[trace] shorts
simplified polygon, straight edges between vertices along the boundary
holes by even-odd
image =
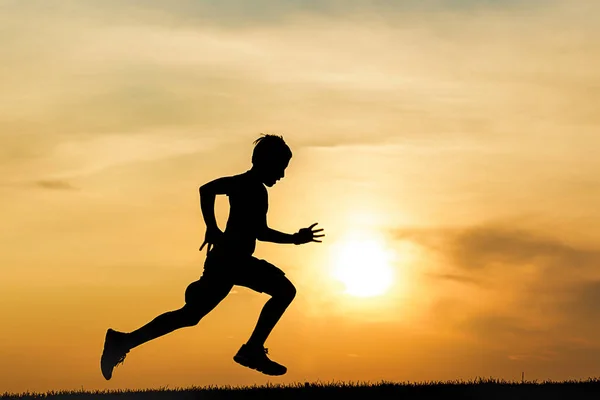
[[[289,282],[284,272],[274,265],[264,260],[249,255],[233,256],[212,250],[207,256],[204,265],[204,271],[200,279],[192,283],[187,287],[185,295],[186,303],[192,303],[205,296],[206,292],[228,294],[234,285],[243,286],[262,293],[271,293],[278,287]]]

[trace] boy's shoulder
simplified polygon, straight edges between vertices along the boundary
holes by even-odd
[[[230,182],[233,187],[234,191],[236,190],[245,191],[255,189],[257,188],[266,190],[263,184],[257,181],[252,175],[250,171],[245,172],[241,173],[235,175],[229,176]]]
[[[250,175],[248,171],[244,172],[229,176],[230,180],[231,178],[231,182],[235,184],[239,184],[250,183]]]

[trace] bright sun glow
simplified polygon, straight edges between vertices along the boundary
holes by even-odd
[[[381,242],[375,239],[355,239],[343,241],[336,246],[334,250],[334,263],[333,276],[345,285],[347,294],[359,297],[370,297],[384,294],[392,285],[394,278],[394,271],[392,266],[393,252],[386,249]]]

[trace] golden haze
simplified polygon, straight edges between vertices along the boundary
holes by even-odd
[[[114,2],[62,1],[51,7],[29,2],[0,2],[0,212],[2,221],[0,263],[0,391],[125,388],[266,383],[268,378],[237,366],[231,358],[250,333],[266,297],[239,287],[201,323],[135,349],[107,383],[98,368],[105,329],[133,330],[165,311],[182,306],[184,288],[201,273],[202,255],[197,252],[204,234],[198,201],[197,186],[216,177],[245,171],[250,165],[251,143],[261,131],[282,133],[295,153],[285,178],[270,191],[269,225],[288,233],[318,221],[328,234],[324,243],[299,246],[260,244],[256,254],[282,267],[298,288],[298,296],[266,344],[275,359],[287,365],[291,372],[275,382],[350,380],[422,380],[471,378],[482,375],[516,380],[524,370],[530,379],[585,378],[599,373],[598,319],[600,246],[599,127],[600,79],[598,4],[594,2],[487,2],[488,6],[448,6],[441,2],[383,12],[362,7],[332,12],[285,9],[285,18],[218,23],[193,20],[194,11],[149,2],[145,9]],[[381,296],[352,297],[332,274],[332,250],[352,232],[373,237],[396,257],[390,264],[393,283]],[[218,200],[220,224],[227,218],[226,201]]]

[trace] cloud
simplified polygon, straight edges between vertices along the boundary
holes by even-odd
[[[541,314],[541,318],[564,318],[565,312],[577,309],[585,313],[593,313],[595,305],[600,303],[600,252],[600,244],[584,246],[562,239],[557,231],[554,237],[531,229],[511,227],[501,224],[482,224],[476,226],[457,228],[402,229],[395,232],[396,239],[411,241],[421,246],[437,258],[438,268],[427,274],[441,280],[448,280],[472,284],[481,290],[491,292],[487,298],[502,309],[511,309],[518,313]]]
[[[156,24],[184,26],[211,25],[223,26],[232,29],[240,29],[260,25],[278,25],[285,24],[297,17],[337,19],[355,15],[377,15],[381,18],[398,16],[407,13],[420,13],[453,12],[461,13],[485,10],[528,10],[548,7],[556,2],[547,1],[542,3],[534,0],[517,1],[513,0],[492,0],[488,1],[460,0],[413,0],[399,2],[384,0],[377,0],[366,2],[362,0],[257,0],[250,3],[244,0],[223,0],[219,1],[197,0],[173,0],[167,3],[160,0],[147,0],[142,3],[134,0],[64,0],[49,7],[42,2],[25,4],[14,2],[5,6],[6,11],[26,13],[35,12],[51,15],[56,14],[85,15],[96,20],[110,20],[117,23],[145,20]]]
[[[530,327],[531,322],[512,316],[494,314],[490,313],[484,314],[471,316],[461,327],[483,338],[489,337],[493,337],[493,340],[497,340],[499,336],[509,336],[513,338],[525,338],[524,336],[537,336],[544,334],[545,330],[537,329]]]
[[[569,332],[574,336],[585,338],[595,338],[600,327],[600,279],[581,280],[581,281],[566,285],[562,290],[555,291],[553,294],[556,298],[556,312],[562,316],[562,322],[560,326],[565,332]]]
[[[449,273],[428,273],[428,275],[434,278],[444,280],[465,284],[474,285],[478,286],[482,285],[481,281],[475,278],[468,277],[468,276]]]
[[[203,152],[217,145],[218,140],[191,132],[170,136],[161,132],[145,132],[136,134],[132,133],[126,134],[115,133],[89,137],[82,140],[75,140],[63,143],[56,147],[54,156],[59,159],[72,164],[74,169],[66,174],[89,174],[119,165],[157,160],[183,155]]]
[[[46,189],[55,190],[78,190],[77,186],[73,186],[70,182],[63,180],[40,180],[35,182],[36,186]]]
[[[588,271],[600,264],[600,248],[589,248],[570,243],[559,238],[541,234],[529,230],[497,225],[484,225],[453,229],[443,228],[419,229],[405,229],[394,232],[398,239],[410,239],[428,248],[433,251],[440,252],[452,261],[452,265],[465,272],[480,273],[493,268],[508,268],[513,271],[527,265],[534,264],[544,269],[540,272],[556,274],[576,274],[582,271]]]
[[[518,223],[490,223],[457,228],[437,227],[395,230],[395,236],[398,240],[414,242],[432,256],[433,270],[421,267],[424,275],[434,278],[425,288],[432,298],[431,317],[436,324],[489,345],[505,349],[508,358],[514,361],[543,362],[568,357],[569,349],[576,345],[593,350],[600,322],[600,244],[594,242],[583,245],[570,238],[566,240],[558,229],[550,235],[532,227],[519,227]],[[461,283],[451,291],[447,285],[442,285],[446,281]]]
[[[539,273],[552,274],[571,274],[575,271],[597,266],[600,261],[600,250],[594,249],[580,248],[560,240],[538,235],[525,231],[513,229],[502,229],[490,227],[482,227],[462,231],[453,239],[452,248],[450,253],[456,264],[465,270],[484,269],[497,264],[510,268],[518,268],[528,264],[535,264],[544,269]]]
[[[174,2],[68,1],[55,4],[11,2],[4,6],[0,21],[6,25],[0,63],[4,65],[0,88],[8,100],[0,108],[4,149],[13,164],[19,155],[34,157],[54,151],[55,147],[94,135],[129,134],[161,129],[166,138],[192,129],[211,137],[265,130],[286,131],[304,145],[329,146],[376,143],[385,144],[417,139],[429,146],[451,142],[470,147],[484,138],[494,140],[493,148],[503,145],[518,153],[514,145],[536,145],[543,129],[545,149],[527,163],[558,165],[575,158],[582,172],[597,167],[597,158],[574,153],[574,142],[583,149],[594,149],[594,137],[583,132],[596,126],[598,94],[591,88],[598,81],[599,59],[594,55],[599,37],[591,10],[552,2],[532,9],[530,4],[487,1],[421,2],[261,1],[251,7],[240,1],[215,2],[179,0]],[[556,132],[564,132],[565,125],[574,128],[569,135],[579,140],[562,140]],[[253,20],[252,24],[231,25],[228,18]],[[278,21],[266,24],[263,15]]]

